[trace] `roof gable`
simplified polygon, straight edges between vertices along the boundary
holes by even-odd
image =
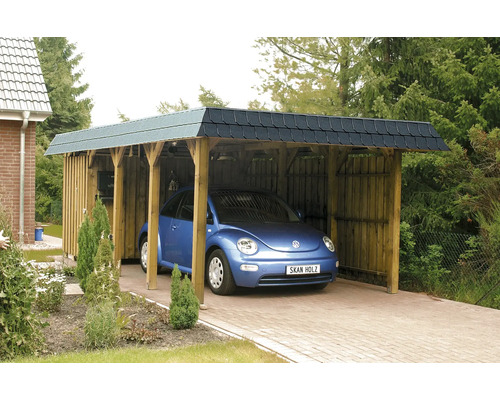
[[[31,38],[4,38],[0,37],[0,118],[17,119],[16,115],[23,111],[29,111],[33,114],[30,119],[37,120],[42,120],[49,116],[52,112],[35,45]]]
[[[426,151],[449,150],[445,143],[429,122],[420,122],[327,116],[207,107],[195,109],[112,125],[57,135],[52,142],[46,154],[60,154],[80,151],[93,150],[171,140],[190,139],[201,136],[219,138],[314,144],[330,144],[347,146],[389,148]]]

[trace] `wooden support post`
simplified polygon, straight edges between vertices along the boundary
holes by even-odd
[[[389,222],[389,237],[387,249],[387,292],[393,294],[398,292],[399,276],[399,258],[400,236],[401,195],[401,175],[402,153],[399,149],[389,155],[390,174],[388,187],[389,186],[387,202],[388,202]]]
[[[121,261],[123,254],[123,210],[124,206],[123,197],[123,155],[126,147],[119,147],[110,149],[112,159],[114,166],[114,183],[113,206],[113,234],[114,252],[113,259],[115,265],[121,273]]]
[[[158,142],[144,145],[149,164],[149,185],[148,208],[148,241],[147,264],[147,272],[146,276],[147,289],[152,290],[157,289],[157,273],[158,263],[157,265],[158,243],[159,213],[160,174],[160,165],[159,161],[161,152],[163,148],[164,142]]]
[[[193,230],[192,265],[192,277],[195,293],[201,305],[204,304],[205,255],[206,247],[206,226],[208,186],[209,152],[209,138],[196,139],[194,155],[195,172],[194,193],[194,207]]]
[[[337,172],[339,153],[338,147],[331,146],[329,147],[328,162],[328,198],[327,209],[328,219],[327,226],[329,235],[337,250],[338,244],[338,229],[336,217],[338,210],[338,181]]]

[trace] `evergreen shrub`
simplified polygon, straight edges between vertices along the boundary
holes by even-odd
[[[170,313],[170,323],[174,329],[190,329],[195,326],[199,315],[199,302],[196,296],[191,282],[187,276],[184,277],[181,282],[180,278],[181,274],[176,265],[172,274],[171,294]]]
[[[108,239],[101,239],[99,243],[99,247],[96,255],[94,259],[94,269],[90,275],[88,276],[85,296],[87,303],[94,304],[99,302],[110,301],[118,305],[121,299],[118,279],[119,281],[119,272],[113,264],[113,256],[111,246],[111,241]]]
[[[85,293],[86,290],[88,275],[93,271],[93,261],[97,251],[98,240],[89,217],[86,214],[78,233],[78,251],[77,264],[75,272],[79,282],[80,286]]]
[[[110,228],[110,224],[106,208],[103,203],[99,196],[92,211],[93,227],[95,235],[98,240],[102,238],[109,238],[110,233],[111,229]]]

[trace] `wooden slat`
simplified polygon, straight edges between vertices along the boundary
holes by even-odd
[[[385,250],[385,246],[384,235],[385,227],[383,226],[376,225],[375,229],[376,229],[377,265],[377,271],[381,272],[386,273],[385,257],[384,256]],[[376,219],[384,219],[386,218],[384,202],[384,198],[386,181],[386,177],[382,176],[377,177],[376,206]],[[384,171],[385,167],[385,157],[377,157],[376,167],[378,172]]]
[[[200,304],[204,304],[204,288],[205,266],[206,236],[206,225],[208,186],[209,152],[209,142],[207,138],[201,138],[196,141],[196,145],[194,157],[195,171],[194,194],[193,242],[192,253],[192,275],[194,290]]]
[[[277,171],[278,169],[277,186],[277,195],[286,200],[287,196],[287,189],[288,189],[286,172],[287,174],[287,158],[288,152],[285,143],[278,149],[278,166]]]
[[[337,250],[339,246],[337,218],[339,210],[338,211],[339,201],[338,197],[339,183],[339,179],[337,173],[337,162],[339,154],[338,147],[329,146],[328,163],[328,187],[327,191],[328,195],[327,212],[327,220],[328,234],[334,244]]]
[[[369,220],[368,195],[368,181],[367,177],[368,167],[368,157],[362,157],[360,160],[360,175],[362,176],[360,180],[360,200],[358,204],[360,205],[360,219]],[[368,262],[369,258],[369,250],[370,252],[368,237],[368,222],[363,222],[360,227],[360,236],[359,240],[361,244],[361,250],[359,267],[370,270],[370,266]]]
[[[371,174],[376,173],[376,163],[377,157],[373,156],[369,158],[369,164],[368,171],[370,175],[368,179],[368,186],[369,220],[376,220],[376,202],[377,198],[376,194],[377,186],[377,177]],[[377,252],[376,231],[377,227],[375,222],[369,222],[368,232],[369,260],[368,262],[370,271],[378,271],[377,262]]]

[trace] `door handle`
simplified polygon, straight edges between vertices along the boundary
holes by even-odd
[[[174,225],[172,225],[171,228],[172,232],[173,231],[176,229],[177,229],[178,226]]]

